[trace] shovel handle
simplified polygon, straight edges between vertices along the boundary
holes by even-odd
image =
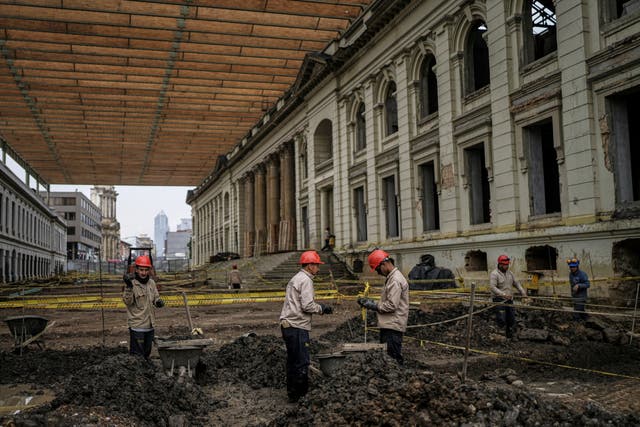
[[[193,328],[192,321],[188,304],[187,297],[185,292],[182,292],[185,308],[187,316],[188,323],[190,334],[192,330],[193,332]]]

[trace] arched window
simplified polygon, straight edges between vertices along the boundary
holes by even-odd
[[[398,131],[398,122],[397,105],[396,90],[396,86],[395,82],[391,81],[388,86],[384,103],[385,107],[386,131],[387,136],[394,134]]]
[[[319,124],[314,134],[314,144],[315,162],[316,166],[332,158],[332,123],[329,119],[324,119]]]
[[[420,112],[420,118],[423,118],[438,111],[438,103],[437,80],[435,73],[433,69],[436,61],[434,56],[430,54],[426,56],[422,62],[420,73],[419,98]]]
[[[358,152],[366,148],[366,125],[365,110],[365,106],[363,102],[361,102],[358,107],[355,119],[355,151]]]
[[[543,57],[557,50],[556,23],[555,5],[553,0],[526,0],[523,11],[524,55],[524,63],[527,64]]]
[[[467,38],[465,49],[466,75],[466,93],[470,94],[486,86],[490,83],[489,68],[489,56],[487,44],[483,36],[486,32],[487,28],[484,22],[480,20],[477,20],[472,23],[472,26]]]

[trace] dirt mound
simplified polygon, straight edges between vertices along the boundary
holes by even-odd
[[[79,371],[86,367],[102,363],[105,358],[118,354],[124,354],[125,350],[121,348],[88,348],[63,351],[56,351],[50,350],[29,352],[19,355],[12,353],[0,352],[0,384],[23,383],[28,383],[46,386],[54,385],[62,381],[71,374]]]
[[[220,382],[242,382],[254,388],[270,387],[275,388],[282,388],[286,387],[285,372],[286,352],[282,338],[273,336],[252,336],[242,336],[230,344],[223,345],[218,351],[204,354],[201,358],[201,363],[207,367],[204,375],[198,375],[198,384],[212,384]]]
[[[122,354],[106,358],[99,364],[86,367],[69,378],[64,385],[64,390],[52,404],[53,408],[66,404],[72,404],[84,406],[99,406],[108,408],[116,413],[134,416],[144,424],[153,425],[162,425],[172,416],[183,415],[193,423],[197,424],[199,418],[214,410],[220,403],[212,401],[200,387],[190,381],[179,382],[175,377],[168,377],[154,365],[139,357]]]
[[[396,362],[380,351],[368,353],[348,355],[344,365],[333,377],[320,380],[302,400],[296,411],[290,411],[270,424],[277,426],[302,425],[534,425],[599,425],[604,424],[620,426],[637,425],[640,421],[637,416],[611,414],[592,404],[570,407],[543,399],[527,391],[511,386],[470,381],[463,383],[455,376],[399,367]]]

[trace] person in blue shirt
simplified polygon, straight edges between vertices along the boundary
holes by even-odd
[[[580,262],[576,257],[566,260],[570,270],[569,281],[571,288],[571,294],[574,305],[574,319],[578,321],[585,321],[588,319],[588,315],[585,311],[585,306],[588,296],[588,289],[590,286],[588,275],[583,271],[579,269]]]

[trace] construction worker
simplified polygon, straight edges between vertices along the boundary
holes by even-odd
[[[136,257],[134,274],[125,273],[123,279],[126,285],[122,297],[127,309],[128,325],[130,333],[130,354],[140,355],[149,360],[154,338],[155,308],[164,307],[164,302],[160,297],[154,280],[150,276],[151,262],[149,256],[144,255]]]
[[[368,262],[372,271],[376,271],[380,275],[386,277],[379,303],[367,298],[358,298],[358,304],[365,308],[376,312],[380,334],[380,343],[387,344],[387,353],[403,365],[402,347],[403,335],[407,328],[409,308],[409,286],[405,277],[395,265],[393,260],[388,253],[380,249],[375,249],[368,257]]]
[[[229,289],[239,289],[241,288],[242,280],[240,273],[238,270],[237,264],[233,264],[231,269],[228,274],[228,285]]]
[[[578,321],[585,321],[588,319],[588,315],[585,311],[585,306],[588,296],[588,289],[590,286],[590,282],[587,274],[579,268],[580,261],[576,258],[567,259],[567,264],[570,270],[569,281],[571,288],[571,294],[574,305],[574,319]]]
[[[311,327],[312,314],[332,314],[333,310],[331,306],[314,302],[314,295],[313,278],[318,274],[320,266],[323,262],[316,251],[311,250],[302,253],[299,262],[301,269],[287,284],[285,298],[279,319],[283,338],[286,346],[287,354],[286,368],[287,376],[287,390],[289,402],[296,402],[308,392],[308,371],[310,360],[308,348],[310,343],[309,334]]]
[[[512,273],[509,269],[510,263],[510,258],[505,254],[498,256],[497,264],[497,268],[490,273],[490,286],[493,302],[500,303],[496,310],[496,323],[500,328],[505,327],[507,338],[514,338],[516,325],[515,310],[513,306],[513,287],[517,288],[523,298],[527,297],[526,291],[517,281]]]

